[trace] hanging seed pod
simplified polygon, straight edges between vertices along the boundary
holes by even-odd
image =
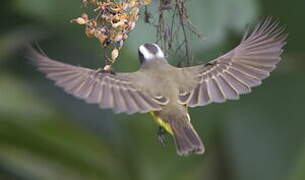
[[[111,65],[105,65],[103,69],[103,70],[108,71],[112,70],[111,69]]]
[[[117,50],[116,48],[112,50],[111,57],[112,61],[114,62],[117,58],[119,54],[118,48]]]
[[[84,18],[80,17],[77,18],[71,21],[78,23],[77,24],[83,25],[87,23],[87,22]]]

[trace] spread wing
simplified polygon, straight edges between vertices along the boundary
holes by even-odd
[[[180,104],[186,104],[191,107],[199,106],[203,106],[213,102],[220,103],[228,99],[231,100],[238,99],[240,94],[251,93],[251,88],[261,84],[262,80],[268,77],[271,71],[273,71],[277,63],[281,60],[280,56],[283,51],[282,49],[286,42],[287,34],[284,34],[285,27],[278,27],[278,22],[273,22],[271,17],[269,17],[255,27],[252,33],[246,33],[238,46],[226,54],[208,63],[209,64],[183,68],[183,69],[194,73],[193,77],[198,80],[199,83],[189,92],[181,92],[179,98]]]
[[[100,108],[112,108],[116,113],[125,112],[129,114],[138,112],[143,113],[150,111],[162,110],[157,98],[156,99],[143,92],[132,83],[132,80],[135,73],[121,73],[113,74],[96,70],[70,65],[53,60],[44,55],[43,55],[32,49],[30,51],[30,57],[35,65],[36,65],[41,72],[45,73],[48,78],[55,81],[56,85],[63,88],[67,93],[72,94],[77,97],[86,100],[86,102],[99,104]]]

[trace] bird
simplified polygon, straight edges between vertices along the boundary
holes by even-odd
[[[86,68],[63,63],[59,61],[51,59],[46,55],[32,48],[29,52],[29,57],[34,65],[51,80],[55,81],[55,85],[63,88],[66,92],[86,101],[88,103],[98,104],[100,108],[107,109],[112,109],[114,113],[125,113],[129,114],[138,113],[151,113],[155,120],[164,132],[172,135],[178,155],[203,154],[205,150],[205,146],[192,124],[190,116],[188,112],[188,108],[200,106],[205,106],[211,103],[221,103],[227,100],[238,100],[240,95],[250,93],[253,87],[259,86],[265,78],[267,78],[281,60],[281,55],[286,42],[287,37],[286,28],[279,25],[279,21],[274,21],[270,16],[256,25],[251,32],[249,29],[244,35],[239,44],[232,50],[205,64],[186,67],[177,67],[169,64],[164,53],[158,45],[154,43],[145,43],[138,48],[138,57],[140,65],[139,69],[134,72],[113,72]]]

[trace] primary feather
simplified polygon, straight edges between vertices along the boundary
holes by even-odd
[[[71,65],[59,62],[51,59],[46,56],[39,53],[31,48],[30,55],[31,60],[38,68],[41,72],[45,73],[48,78],[54,81],[56,85],[63,88],[67,93],[72,94],[77,97],[86,100],[86,102],[91,103],[99,104],[101,108],[112,108],[116,113],[125,112],[129,114],[138,112],[143,113],[153,111],[161,110],[161,107],[157,100],[147,94],[136,87],[132,82],[132,73],[118,73],[114,75],[110,73]]]
[[[284,33],[285,28],[278,27],[278,22],[273,22],[270,17],[256,26],[252,33],[246,33],[241,42],[236,48],[212,61],[206,65],[202,65],[184,68],[183,69],[187,71],[194,72],[193,78],[198,79],[198,83],[190,92],[181,92],[179,98],[180,104],[186,104],[191,107],[206,105],[213,102],[220,103],[228,99],[231,100],[238,99],[239,95],[249,93],[251,92],[251,88],[260,85],[263,79],[267,78],[281,59],[280,55],[283,53],[283,47],[286,43],[287,34]]]

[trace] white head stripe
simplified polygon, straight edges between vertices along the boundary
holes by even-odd
[[[153,54],[149,51],[148,50],[144,45],[141,45],[139,48],[140,51],[143,55],[145,59],[152,59],[154,56],[154,54]]]
[[[139,48],[139,50],[143,55],[146,60],[150,60],[154,58],[164,58],[164,54],[161,49],[157,44],[151,44],[154,46],[158,49],[157,53],[155,54],[148,50],[145,46],[146,45],[141,45]]]

